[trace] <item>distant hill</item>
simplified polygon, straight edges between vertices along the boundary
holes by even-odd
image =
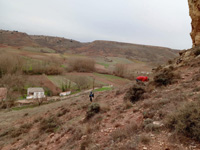
[[[0,30],[0,44],[3,44],[11,46],[17,46],[22,47],[26,46],[33,47],[46,47],[54,50],[55,52],[60,53],[67,53],[80,54],[92,56],[101,56],[124,57],[138,60],[142,61],[161,64],[166,62],[167,60],[175,58],[178,54],[177,51],[169,48],[153,46],[142,45],[126,43],[110,41],[97,41],[86,43],[81,43],[81,42],[70,39],[69,39],[58,37],[45,36],[29,35],[28,34],[16,31],[10,31]]]
[[[16,31],[0,30],[0,44],[3,44],[11,46],[38,46],[38,45],[28,34]]]
[[[65,52],[71,49],[81,47],[83,44],[82,43],[71,39],[67,39],[59,37],[43,36],[39,36],[33,35],[35,36],[30,36],[30,38],[39,45],[45,47],[47,47],[53,49],[58,52]]]
[[[138,59],[142,61],[148,62],[161,63],[165,62],[170,59],[174,58],[177,56],[177,52],[174,50],[167,48],[162,47],[150,46],[134,44],[117,42],[109,41],[93,41],[95,42],[88,43],[82,46],[82,47],[77,48],[72,52],[76,53],[88,55],[97,55],[110,56],[125,57],[133,59]]]

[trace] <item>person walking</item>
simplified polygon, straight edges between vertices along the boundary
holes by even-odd
[[[94,93],[91,91],[89,95],[90,100],[92,103],[92,98],[94,98]]]

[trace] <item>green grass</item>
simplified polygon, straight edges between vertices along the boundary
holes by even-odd
[[[108,91],[113,89],[110,87],[102,87],[104,88],[96,89],[93,91],[95,92]]]
[[[96,62],[96,63],[105,67],[106,68],[110,67],[109,66],[109,64],[98,62]]]
[[[30,105],[18,107],[13,107],[12,110],[17,111],[29,108],[33,108],[38,107],[38,104],[33,104],[35,105]]]
[[[82,91],[80,90],[78,90],[73,92],[69,95],[73,95],[78,93]]]
[[[30,104],[32,105],[28,105],[17,107],[10,108],[12,109],[10,110],[17,111],[25,109],[39,107],[39,105],[37,104]],[[55,100],[51,101],[51,100],[47,102],[42,102],[44,103],[40,104],[40,106],[49,104],[54,103],[60,102],[58,101],[53,101]]]
[[[103,78],[112,79],[123,80],[127,80],[125,79],[117,76],[105,74],[95,73],[93,74]]]

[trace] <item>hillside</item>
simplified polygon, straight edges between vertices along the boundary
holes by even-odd
[[[2,44],[12,46],[17,46],[22,47],[27,46],[36,48],[40,49],[43,48],[47,48],[51,49],[57,53],[61,53],[80,54],[88,56],[101,56],[122,57],[137,60],[144,62],[152,63],[157,64],[162,64],[166,62],[170,59],[176,58],[177,54],[178,53],[174,50],[168,48],[152,46],[141,45],[126,43],[107,41],[96,41],[88,43],[82,43],[74,40],[57,37],[43,36],[35,36],[37,35],[32,36],[28,35],[25,33],[23,33],[15,31],[8,31],[0,30],[0,44]]]
[[[11,46],[38,46],[36,42],[32,40],[32,39],[28,34],[16,31],[10,31],[0,30],[0,44],[3,44]]]
[[[177,58],[169,64],[158,67],[155,71],[150,83],[145,85],[137,85],[136,88],[131,88],[135,83],[133,82],[126,86],[120,87],[110,91],[99,92],[95,92],[95,98],[93,103],[91,104],[88,98],[88,93],[62,98],[62,101],[47,104],[39,107],[29,108],[23,107],[9,111],[2,111],[5,113],[0,113],[0,127],[0,136],[1,140],[0,144],[3,150],[18,149],[26,150],[45,149],[66,150],[64,149],[82,150],[86,149],[93,150],[100,150],[104,149],[115,150],[163,150],[186,150],[190,149],[195,150],[200,150],[199,137],[199,109],[195,109],[199,106],[200,86],[200,76],[199,63],[200,65],[199,52],[200,48],[195,48],[180,53],[180,57]],[[128,91],[145,89],[145,93],[140,96],[133,92],[133,104],[125,100],[127,96]],[[100,104],[100,112],[96,111],[91,114],[89,112],[96,108],[90,106]],[[170,121],[170,117],[175,120]],[[188,120],[183,120],[188,118]]]
[[[77,53],[79,53],[87,55],[98,56],[98,55],[105,56],[126,57],[130,59],[134,59],[146,62],[150,62],[163,64],[163,63],[169,61],[167,60],[172,59],[176,57],[177,55],[177,53],[171,49],[162,47],[150,46],[134,44],[117,42],[109,41],[93,41],[95,42],[88,43],[81,47],[77,48],[72,52]]]
[[[71,39],[67,39],[58,37],[44,36],[38,36],[34,35],[36,36],[30,36],[30,38],[32,38],[34,42],[35,42],[39,45],[41,46],[50,48],[56,50],[56,52],[60,53],[70,51],[72,49],[79,47],[81,47],[83,44],[77,41]]]

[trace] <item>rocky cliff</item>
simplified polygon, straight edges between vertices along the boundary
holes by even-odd
[[[200,45],[200,0],[188,0],[189,6],[190,15],[192,20],[192,24],[191,22],[192,28],[191,36],[193,43],[193,47],[194,47],[198,45]]]

